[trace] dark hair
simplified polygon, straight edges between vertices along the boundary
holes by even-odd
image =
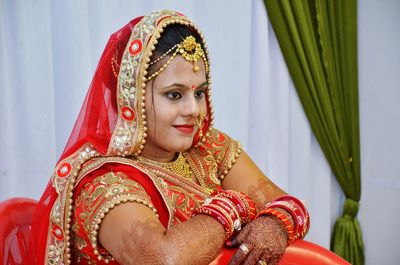
[[[196,38],[196,41],[202,45],[203,50],[205,50],[203,42],[199,34],[193,29],[187,26],[180,24],[173,24],[166,27],[158,40],[158,42],[151,58],[150,57],[150,62],[155,60],[164,54],[169,50],[175,45],[181,43],[186,37],[191,35]],[[167,56],[155,64],[151,65],[148,71],[150,75],[159,69],[165,62],[169,56]],[[168,55],[172,55],[173,51]]]

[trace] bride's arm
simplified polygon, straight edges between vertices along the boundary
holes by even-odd
[[[265,204],[272,201],[278,197],[287,194],[276,185],[266,176],[260,170],[246,153],[242,151],[232,168],[223,180],[222,185],[223,189],[240,191],[245,193],[251,197],[255,203],[258,210],[264,208]]]
[[[147,207],[141,204],[128,202],[120,205],[109,212],[104,218],[99,231],[99,240],[102,245],[116,260],[122,264],[209,264],[219,253],[224,243],[225,234],[223,226],[217,221],[211,217],[204,215],[198,215],[187,221],[176,225],[167,230],[162,225],[154,213]]]

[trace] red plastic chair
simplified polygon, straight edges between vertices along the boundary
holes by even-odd
[[[339,256],[329,250],[318,245],[304,240],[297,240],[287,248],[279,264],[280,265],[295,265],[299,264],[316,265],[336,265],[334,264],[343,265],[351,265],[351,264]]]
[[[37,203],[35,200],[26,198],[13,198],[0,202],[0,264],[5,265],[28,264],[27,255],[29,247],[29,240],[32,216]]]
[[[303,240],[297,240],[288,247],[278,265],[352,265],[345,260],[329,250],[313,243]],[[210,265],[223,265],[228,264],[229,260],[236,250],[237,249],[230,249],[224,248],[219,255]]]

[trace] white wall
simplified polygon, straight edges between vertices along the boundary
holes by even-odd
[[[360,216],[364,237],[367,265],[382,264],[400,264],[399,240],[400,236],[399,224],[400,214],[398,202],[400,193],[400,84],[400,1],[394,0],[359,0],[359,72],[361,136],[362,172],[362,192]]]

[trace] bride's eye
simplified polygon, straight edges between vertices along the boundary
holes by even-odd
[[[195,97],[199,99],[202,99],[203,98],[205,93],[204,89],[199,89],[201,90],[197,90],[195,93]]]
[[[176,91],[174,91],[166,93],[166,97],[171,100],[177,100],[181,98],[182,98],[182,97],[181,93],[180,93]]]

